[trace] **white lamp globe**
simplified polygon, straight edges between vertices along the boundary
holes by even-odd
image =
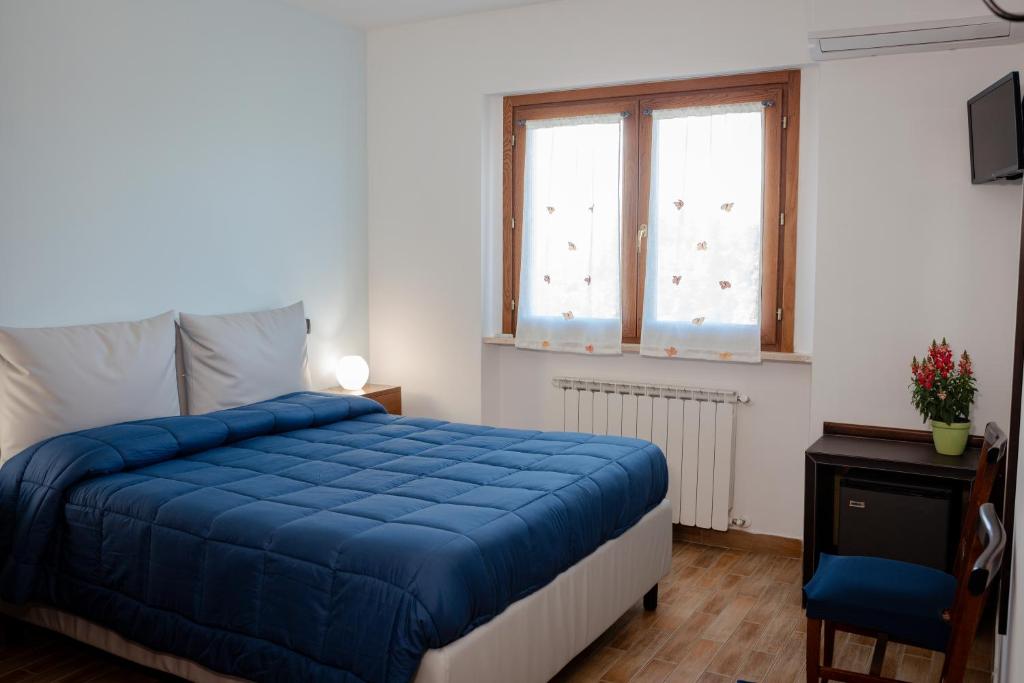
[[[367,382],[369,375],[369,367],[365,359],[360,356],[352,355],[341,358],[337,365],[336,372],[336,377],[340,385],[347,390],[358,390],[363,388]]]

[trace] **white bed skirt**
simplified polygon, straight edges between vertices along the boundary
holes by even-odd
[[[672,533],[671,506],[667,499],[621,536],[607,543],[554,579],[550,584],[512,605],[491,621],[443,648],[426,652],[414,683],[542,683],[550,679],[668,573],[671,563]],[[22,607],[0,605],[0,610],[12,616],[65,635],[125,659],[198,683],[240,682],[244,679],[218,673],[190,660],[149,649],[88,620],[48,606],[35,604]]]

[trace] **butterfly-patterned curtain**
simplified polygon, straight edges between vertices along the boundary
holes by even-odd
[[[622,117],[618,114],[527,121],[523,226],[523,240],[516,347],[594,354],[621,354],[620,250]]]
[[[757,362],[760,358],[761,254],[763,174],[763,109],[760,103],[654,110],[648,248],[641,353],[648,356],[704,358]]]

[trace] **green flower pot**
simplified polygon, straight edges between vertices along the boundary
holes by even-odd
[[[970,423],[948,423],[931,420],[933,440],[936,451],[940,454],[951,456],[961,456],[966,447],[970,431]]]

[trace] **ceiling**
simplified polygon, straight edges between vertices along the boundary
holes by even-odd
[[[287,0],[292,3],[335,19],[349,26],[366,29],[436,18],[539,3],[546,0]]]

